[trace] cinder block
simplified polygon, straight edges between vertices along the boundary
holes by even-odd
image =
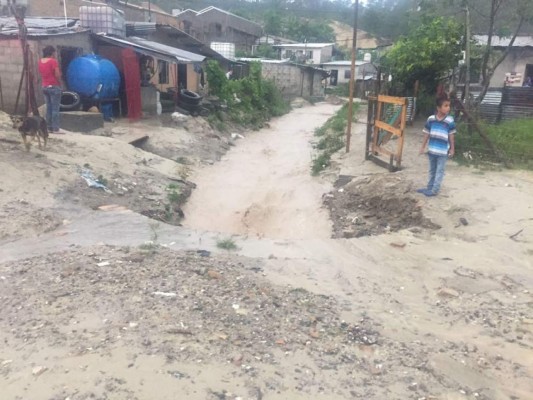
[[[60,125],[63,129],[76,132],[88,133],[89,132],[96,129],[103,128],[104,124],[103,115],[100,113],[93,113],[78,111],[72,112],[60,112]]]

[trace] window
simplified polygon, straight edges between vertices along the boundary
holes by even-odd
[[[351,70],[345,70],[344,73],[344,79],[351,79]]]
[[[306,59],[308,60],[312,60],[313,58],[313,51],[307,51],[306,55]]]
[[[169,67],[168,62],[162,60],[158,60],[158,66],[159,84],[168,84],[169,82],[169,75],[168,71]]]

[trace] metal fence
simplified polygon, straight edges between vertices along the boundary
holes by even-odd
[[[522,118],[528,118],[533,117],[533,87],[505,87],[501,88],[490,88],[486,94],[479,108],[479,114],[482,119],[493,124],[505,121]],[[479,95],[481,90],[472,89],[471,94],[475,100]]]

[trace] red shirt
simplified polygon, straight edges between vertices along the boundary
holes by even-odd
[[[55,75],[55,70],[59,67],[56,59],[49,58],[47,62],[43,62],[42,60],[39,60],[38,68],[42,78],[42,87],[53,86],[60,86],[60,82],[57,79]]]

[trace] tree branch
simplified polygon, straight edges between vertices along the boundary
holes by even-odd
[[[523,13],[521,15],[517,27],[509,43],[504,51],[498,59],[492,64],[490,68],[484,65],[483,71],[484,75],[482,83],[482,90],[480,94],[475,101],[475,107],[479,106],[483,100],[487,92],[490,85],[490,81],[496,69],[505,59],[508,55],[512,48],[517,37],[524,22],[526,18]]]

